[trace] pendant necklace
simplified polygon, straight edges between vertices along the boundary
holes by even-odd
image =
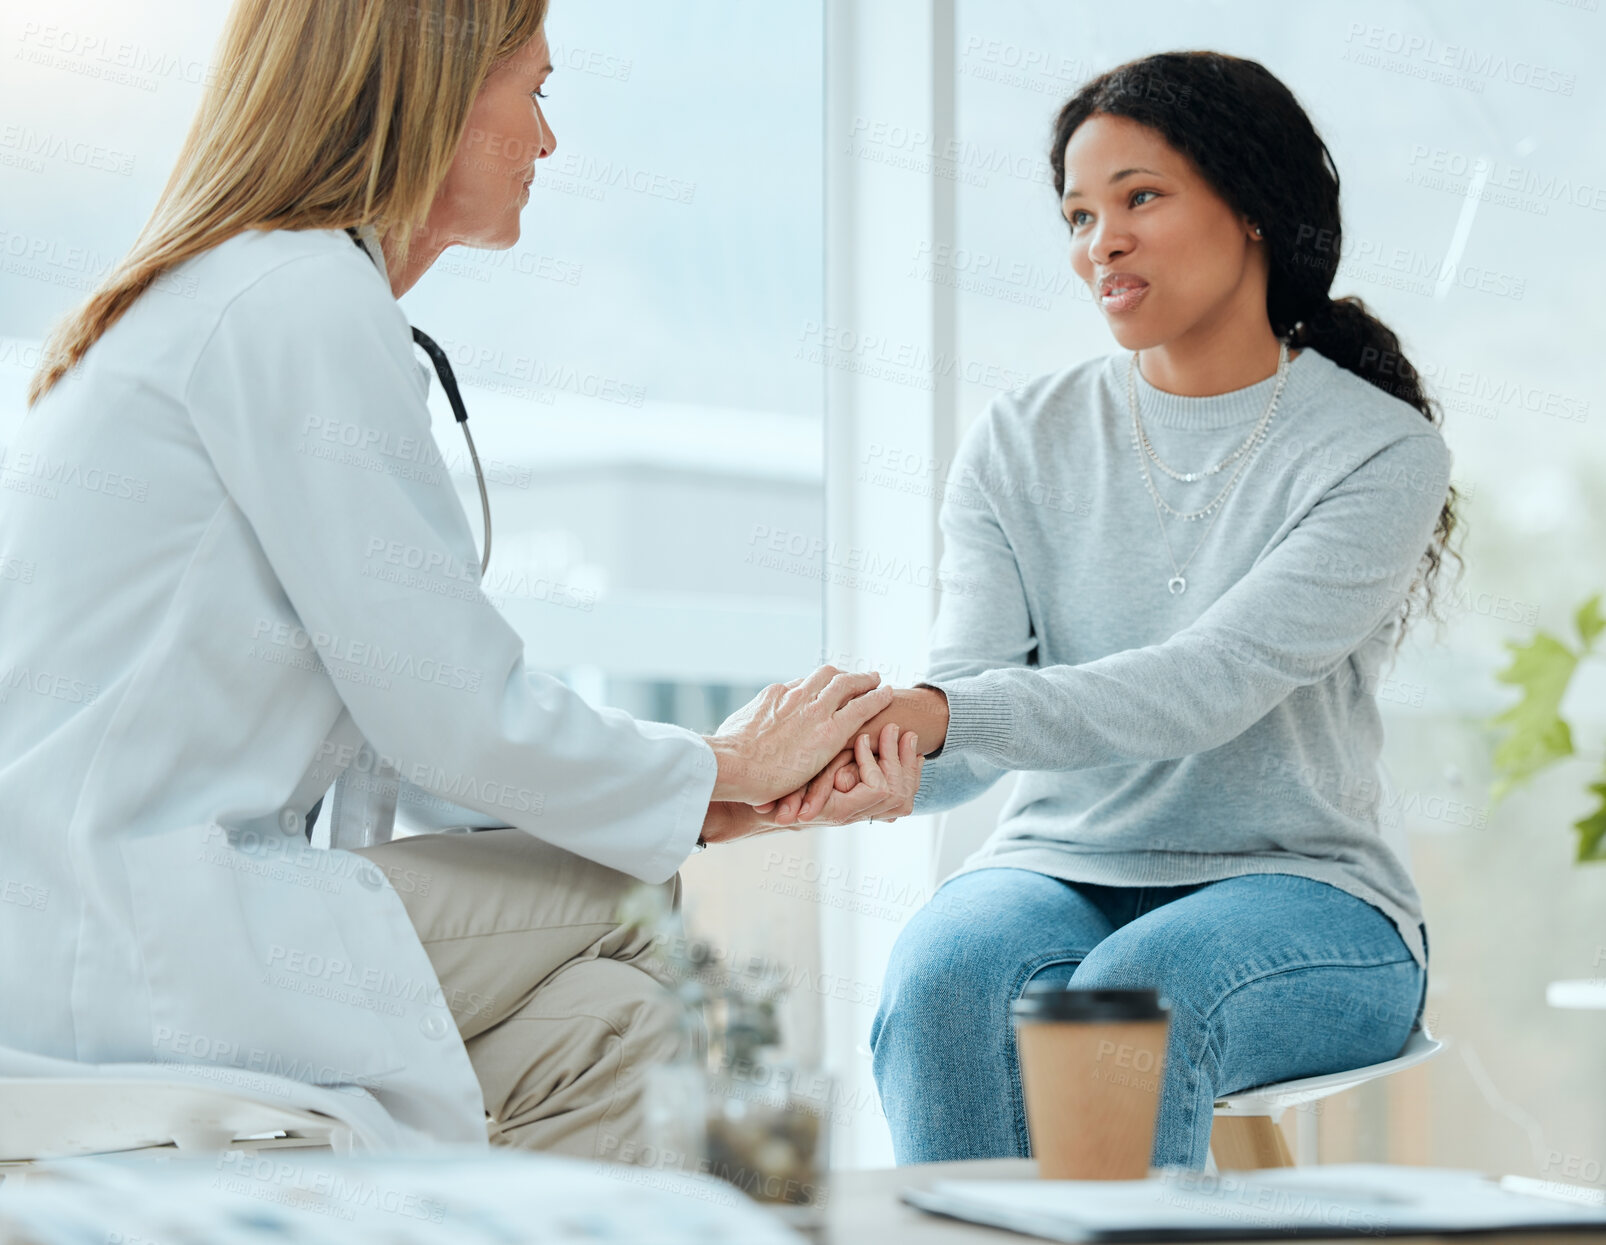
[[[1212,467],[1200,472],[1179,473],[1161,462],[1150,443],[1139,418],[1136,389],[1137,352],[1130,354],[1127,375],[1127,395],[1132,424],[1132,440],[1145,484],[1153,502],[1173,574],[1166,584],[1171,595],[1184,593],[1187,583],[1183,573],[1204,542],[1227,497],[1234,488],[1264,437],[1286,383],[1289,366],[1287,342],[1280,342],[1276,381],[1270,401],[1257,426],[1238,448]],[[1191,481],[1218,472],[1235,460],[1241,460],[1225,486],[1207,506],[1192,512],[1174,510],[1160,498],[1149,469],[1150,459],[1166,473],[1180,480]],[[1188,521],[1194,521],[1207,515],[1212,517],[1191,554],[1179,567],[1170,546],[1162,510]]]

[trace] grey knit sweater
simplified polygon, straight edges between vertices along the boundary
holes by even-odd
[[[1131,436],[1124,352],[1086,362],[999,396],[967,432],[950,473],[940,518],[945,544],[940,580],[966,589],[942,593],[927,679],[947,694],[951,718],[943,751],[927,763],[915,811],[939,811],[978,796],[1008,771],[1026,771],[991,837],[959,870],[1006,865],[1110,885],[1177,885],[1261,872],[1291,873],[1330,883],[1374,905],[1393,920],[1416,961],[1425,965],[1419,896],[1405,867],[1379,836],[1379,757],[1383,736],[1375,694],[1399,624],[1399,612],[1445,500],[1453,458],[1438,430],[1412,407],[1306,348],[1295,357],[1268,433],[1211,526],[1166,515],[1166,532],[1178,564],[1187,559],[1185,592],[1167,591],[1173,571]],[[1180,473],[1215,464],[1246,437],[1267,407],[1274,379],[1212,397],[1183,397],[1158,390],[1137,374],[1138,412],[1156,454]],[[1238,463],[1191,484],[1150,469],[1161,498],[1181,512],[1207,505]]]

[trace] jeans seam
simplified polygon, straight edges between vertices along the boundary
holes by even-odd
[[[1412,1023],[1413,1030],[1420,1027],[1425,1013],[1426,1000],[1429,981],[1429,952],[1426,922],[1420,922],[1419,929],[1423,946],[1422,981],[1418,1003]]]
[[[1408,955],[1402,959],[1358,964],[1350,962],[1313,962],[1291,966],[1254,977],[1233,986],[1222,995],[1202,1018],[1202,1024],[1208,1035],[1213,1029],[1211,1019],[1228,998],[1246,986],[1289,973],[1310,969],[1339,967],[1360,968],[1384,967],[1394,964],[1406,963],[1415,964],[1414,958]],[[1213,1123],[1214,1101],[1212,1096],[1210,1109]],[[1190,1162],[1193,1157],[1191,1152],[1192,1142],[1190,1138]],[[1221,1063],[1218,1051],[1218,1069]],[[1214,1091],[1221,1090],[1218,1083]]]
[[[1205,1062],[1214,1049],[1214,1073],[1211,1077],[1212,1094],[1205,1108],[1211,1117],[1213,1134],[1214,1088],[1219,1078],[1221,1055],[1219,1044],[1215,1042],[1214,1028],[1202,1017],[1199,1027],[1202,1037],[1197,1057],[1188,1064],[1186,1070],[1191,1079],[1188,1096],[1196,1113],[1199,1109],[1198,1092],[1201,1079],[1205,1071]],[[1197,1118],[1188,1136],[1186,1161],[1188,1168],[1203,1167],[1203,1162],[1195,1153],[1197,1134]],[[1210,1146],[1207,1139],[1206,1150]]]
[[[1206,1024],[1225,1001],[1242,988],[1280,975],[1317,968],[1375,968],[1404,963],[1416,964],[1414,958],[1408,955],[1394,960],[1357,962],[1346,960],[1310,960],[1284,966],[1255,975],[1233,985],[1221,995],[1201,1018]]]

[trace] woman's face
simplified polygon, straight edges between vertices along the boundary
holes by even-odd
[[[490,73],[475,99],[450,170],[431,209],[431,227],[453,241],[484,249],[512,248],[520,236],[519,214],[528,198],[536,161],[553,154],[556,139],[545,120],[536,92],[553,71],[544,28]]]
[[[1071,260],[1074,271],[1089,287],[1118,343],[1130,351],[1167,344],[1200,327],[1219,324],[1239,314],[1265,316],[1266,266],[1264,243],[1251,237],[1251,227],[1204,181],[1191,162],[1149,127],[1123,117],[1095,113],[1074,132],[1064,150],[1065,190],[1061,210],[1071,229]]]

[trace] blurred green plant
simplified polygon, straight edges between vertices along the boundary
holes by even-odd
[[[1595,594],[1578,607],[1573,620],[1580,642],[1576,649],[1550,632],[1538,630],[1528,642],[1504,641],[1512,660],[1495,678],[1522,690],[1519,701],[1490,720],[1490,725],[1504,732],[1493,753],[1494,780],[1490,796],[1497,801],[1559,760],[1575,755],[1571,727],[1558,710],[1579,665],[1594,653],[1595,642],[1606,627],[1606,616],[1601,615],[1601,594]],[[1606,861],[1606,763],[1601,776],[1587,786],[1598,802],[1595,810],[1572,824],[1577,833],[1576,862]]]

